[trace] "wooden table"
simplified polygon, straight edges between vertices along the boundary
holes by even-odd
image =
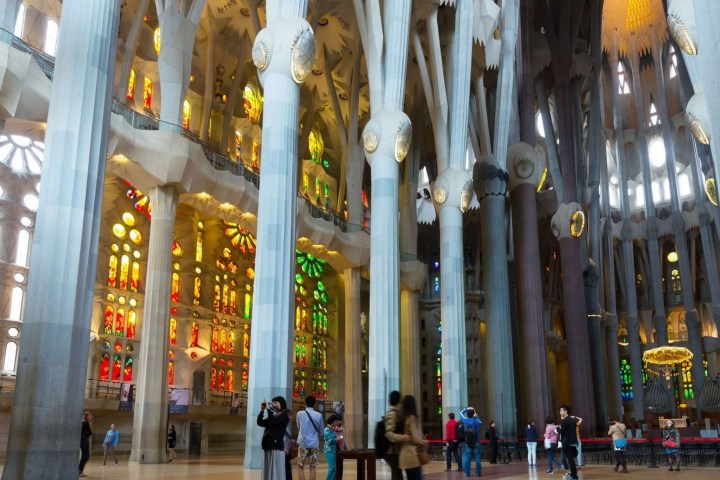
[[[343,475],[343,460],[348,459],[357,459],[357,479],[365,479],[366,465],[367,462],[367,480],[376,480],[376,458],[374,450],[343,450],[336,453],[336,480],[341,480]]]

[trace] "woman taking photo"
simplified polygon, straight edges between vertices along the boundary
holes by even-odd
[[[418,448],[427,449],[420,427],[420,423],[418,418],[416,402],[414,397],[410,395],[406,395],[401,402],[401,420],[404,424],[404,433],[410,437],[409,441],[402,442],[400,449],[398,463],[400,469],[405,470],[407,480],[420,480],[422,477],[421,462],[418,453]]]
[[[663,431],[663,447],[665,447],[670,465],[669,471],[673,471],[673,465],[676,464],[675,470],[679,471],[680,470],[678,454],[680,447],[680,433],[672,420],[666,420],[666,425]]]
[[[277,396],[272,399],[272,406],[265,400],[261,405],[261,411],[257,418],[257,425],[265,428],[261,443],[261,447],[263,451],[263,460],[262,465],[261,480],[286,480],[285,455],[285,449],[284,438],[286,430],[290,420],[287,409],[287,404],[283,396]],[[267,417],[264,416],[267,410]]]

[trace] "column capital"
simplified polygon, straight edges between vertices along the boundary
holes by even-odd
[[[434,205],[438,214],[445,208],[458,208],[463,212],[467,211],[471,203],[473,192],[473,181],[469,172],[462,170],[458,170],[451,168],[447,168],[438,176],[432,186],[432,195]]]
[[[511,146],[508,150],[508,159],[509,189],[511,192],[518,186],[522,184],[529,184],[536,188],[540,181],[545,165],[545,161],[532,146],[524,142],[520,142]]]
[[[500,167],[493,155],[484,155],[476,162],[473,172],[473,183],[476,194],[480,202],[490,196],[496,196],[504,197],[507,193],[507,188],[509,180],[508,173]]]
[[[565,238],[577,238],[581,237],[584,231],[585,221],[585,216],[579,203],[574,202],[564,203],[559,205],[555,214],[552,218],[551,225],[552,231],[558,240]]]
[[[412,136],[412,124],[408,116],[402,111],[395,111],[381,110],[374,114],[363,130],[362,139],[368,162],[371,166],[374,158],[382,156],[395,159],[399,163],[403,161],[410,148]]]
[[[291,78],[299,85],[303,83],[311,72],[315,54],[315,39],[313,31],[309,24],[304,18],[296,17],[278,19],[259,32],[255,40],[252,51],[253,62],[258,69],[260,80],[264,87],[265,78],[271,73],[283,75]]]

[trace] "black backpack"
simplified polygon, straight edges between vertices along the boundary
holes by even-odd
[[[470,429],[465,428],[464,424],[462,421],[460,425],[463,425],[463,439],[468,447],[472,447],[476,446],[477,442],[477,437],[476,426],[475,421]]]
[[[386,431],[385,424],[385,417],[383,417],[376,424],[374,435],[374,441],[376,456],[378,458],[383,458],[387,453],[390,447],[391,442],[385,435]]]
[[[462,421],[458,422],[457,421],[456,430],[456,440],[461,443],[465,441],[465,431],[464,424]]]

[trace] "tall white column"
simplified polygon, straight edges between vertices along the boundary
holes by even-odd
[[[0,41],[5,41],[9,42],[11,40],[10,36],[14,31],[15,26],[20,5],[22,4],[22,0],[4,0],[0,5]]]
[[[110,101],[119,15],[119,1],[90,0],[83,2],[65,2],[60,28],[55,73],[47,122],[45,159],[42,171],[43,187],[37,216],[24,315],[23,338],[18,359],[18,372],[10,428],[7,459],[2,478],[7,480],[40,478],[49,480],[75,478],[78,472],[78,453],[85,388],[90,328],[98,249],[98,239],[107,146]]]
[[[344,340],[345,360],[345,389],[344,393],[345,409],[345,415],[344,420],[346,435],[351,448],[362,448],[362,442],[364,430],[363,417],[362,361],[361,309],[360,297],[361,283],[360,271],[356,268],[348,268],[343,271],[345,288],[345,336]]]
[[[142,463],[162,463],[167,460],[166,453],[168,399],[168,378],[169,323],[172,265],[172,248],[178,195],[174,191],[172,186],[153,187],[148,193],[152,212],[148,252],[147,275],[142,323],[137,379],[137,393],[134,409],[133,432],[130,461]]]
[[[314,33],[304,18],[306,2],[292,2],[297,7],[303,6],[295,16],[281,16],[276,2],[268,6],[268,25],[257,35],[253,49],[253,60],[258,70],[265,94],[262,137],[261,185],[259,190],[256,261],[252,316],[247,420],[244,465],[245,469],[258,469],[262,465],[261,439],[263,431],[256,422],[261,402],[280,395],[290,402],[293,369],[291,355],[294,326],[294,283],[295,267],[299,98],[300,86],[312,68],[315,48]],[[282,15],[289,14],[290,6],[284,6]]]

